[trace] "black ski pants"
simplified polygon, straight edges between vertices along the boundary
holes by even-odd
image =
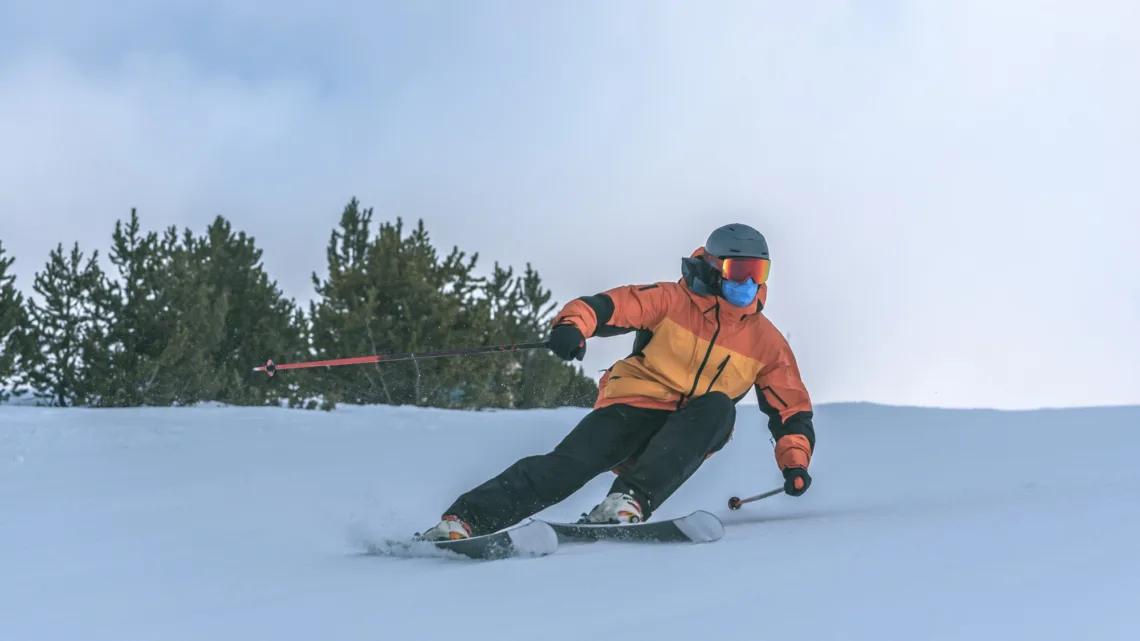
[[[648,409],[619,404],[593,410],[549,453],[521,458],[497,475],[460,496],[446,511],[466,521],[476,535],[489,533],[509,526],[567,498],[600,474],[622,466],[609,491],[628,493],[640,503],[645,519],[694,474],[708,456],[722,448],[730,438],[736,418],[735,403],[723,393],[715,392],[698,397],[679,410]]]

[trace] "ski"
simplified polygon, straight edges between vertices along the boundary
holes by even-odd
[[[411,557],[462,558],[477,560],[499,560],[513,558],[546,556],[556,551],[558,544],[557,535],[551,526],[542,521],[533,521],[522,525],[485,535],[463,539],[440,541],[428,541],[417,539],[407,541],[385,540],[365,543],[367,554],[384,556]]]
[[[723,537],[724,527],[719,518],[707,511],[699,510],[687,515],[669,519],[631,524],[592,524],[539,521],[546,523],[553,529],[559,542],[608,541],[674,543],[703,543],[716,541]]]

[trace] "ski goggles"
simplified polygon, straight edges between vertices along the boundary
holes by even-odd
[[[745,282],[750,278],[757,284],[762,284],[766,282],[769,276],[771,264],[770,259],[746,257],[731,257],[722,259],[706,254],[704,259],[720,272],[723,279],[741,283]]]

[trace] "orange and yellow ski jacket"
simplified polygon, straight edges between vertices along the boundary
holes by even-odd
[[[639,407],[674,410],[684,407],[689,400],[712,392],[721,392],[737,402],[755,387],[761,410],[770,418],[768,426],[776,442],[776,462],[781,470],[790,467],[808,467],[815,445],[811,402],[792,351],[784,336],[761,312],[767,296],[767,284],[762,284],[756,302],[746,308],[737,307],[718,296],[697,294],[684,277],[680,281],[623,286],[571,301],[563,307],[552,324],[574,324],[586,338],[636,332],[633,354],[616,363],[603,374],[595,408],[620,403]]]

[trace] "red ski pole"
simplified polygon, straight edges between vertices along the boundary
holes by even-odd
[[[729,508],[733,510],[739,510],[743,504],[759,500],[784,492],[784,487],[779,487],[764,493],[743,499],[735,496],[730,498],[728,504]]]
[[[528,349],[548,348],[549,342],[538,342],[511,344],[465,348],[456,348],[416,353],[406,352],[316,361],[281,364],[276,364],[271,360],[267,361],[266,365],[253,368],[254,372],[266,371],[269,376],[273,376],[276,371],[281,370],[363,364],[381,362],[415,360],[438,357],[471,355],[476,354],[510,352]]]

